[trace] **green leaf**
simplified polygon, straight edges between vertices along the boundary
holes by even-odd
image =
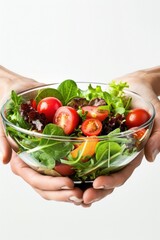
[[[58,90],[60,92],[64,99],[64,105],[68,105],[67,104],[72,98],[76,97],[78,92],[78,88],[76,82],[73,80],[71,80],[69,79],[64,81],[59,85]]]
[[[101,86],[98,86],[98,84],[95,88],[91,86],[93,85],[89,84],[88,87],[88,89],[87,90],[83,90],[79,89],[79,96],[85,98],[89,101],[95,98],[104,98],[104,96]]]
[[[114,142],[104,141],[102,141],[98,143],[96,149],[96,158],[99,162],[100,161],[107,159],[109,160],[110,157],[119,152],[121,152],[121,147],[118,143]]]
[[[29,125],[23,118],[20,113],[20,105],[22,104],[23,100],[21,96],[17,95],[17,93],[13,90],[12,89],[11,96],[11,100],[8,104],[6,110],[6,116],[9,121],[18,126],[25,129],[29,129]]]
[[[40,90],[38,94],[35,99],[37,103],[44,98],[49,97],[54,97],[59,99],[62,103],[63,105],[64,103],[64,99],[62,95],[57,89],[51,88],[45,88],[47,89]]]
[[[42,138],[39,143],[38,146],[27,151],[27,153],[32,154],[33,154],[36,159],[43,164],[49,168],[55,164],[55,161],[60,161],[61,158],[65,157],[69,154],[73,147],[73,145],[69,142],[68,141],[54,140],[52,138],[46,137],[44,138]],[[64,136],[64,132],[62,128],[54,124],[47,124],[43,131],[43,134],[46,134],[52,136]]]
[[[112,80],[109,85],[110,86],[109,93],[113,96],[115,96],[121,98],[123,95],[124,97],[124,89],[129,87],[128,83],[127,82],[123,82],[119,81],[121,82],[117,82],[113,80]]]

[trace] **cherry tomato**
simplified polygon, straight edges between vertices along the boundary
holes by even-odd
[[[30,102],[31,106],[35,109],[37,109],[37,104],[35,99],[31,99]]]
[[[81,128],[82,131],[84,135],[89,136],[96,136],[100,134],[102,129],[102,124],[100,120],[93,118],[89,118],[91,119],[87,119],[82,123]]]
[[[126,124],[128,128],[136,127],[141,125],[145,123],[145,122],[149,120],[150,116],[148,112],[146,110],[142,109],[135,109],[131,110],[127,115],[126,118]]]
[[[82,113],[83,113],[87,112],[86,117],[87,118],[95,118],[101,120],[99,121],[103,121],[108,115],[108,110],[104,110],[99,108],[99,106],[86,106],[82,107]]]
[[[56,170],[54,171],[56,171],[63,176],[69,176],[75,173],[74,168],[73,170],[72,166],[65,164],[61,163],[61,164],[56,165],[54,169]]]
[[[74,108],[67,106],[63,106],[59,108],[58,109],[55,114],[53,119],[53,123],[57,124],[58,126],[62,127],[66,135],[67,133],[68,135],[72,133],[78,125],[79,121],[79,116],[77,112]]]
[[[47,97],[45,98],[44,98],[38,103],[37,107],[37,111],[40,113],[44,113],[48,121],[51,122],[53,121],[53,117],[57,109],[62,106],[62,104],[60,100],[54,97]]]

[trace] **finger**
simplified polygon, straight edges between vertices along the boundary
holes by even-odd
[[[0,66],[0,77],[3,76],[1,77],[5,76],[6,78],[15,79],[15,77],[21,77],[23,76],[16,74],[18,73],[13,72],[6,68],[2,66]]]
[[[160,151],[160,130],[154,130],[152,134],[145,147],[145,155],[147,160],[151,162],[155,160],[156,157]]]
[[[100,190],[98,189],[90,188],[86,190],[83,195],[83,206],[87,206],[90,205],[95,202],[99,201],[110,194],[114,191],[114,189]]]
[[[56,177],[43,175],[39,173],[32,169],[27,165],[14,153],[11,161],[11,168],[13,172],[17,175],[21,177],[30,185],[34,188],[41,190],[52,191],[52,190],[55,191],[61,189],[73,189],[74,185],[73,181],[70,179],[66,177]]]
[[[127,180],[132,174],[136,167],[137,168],[139,166],[142,160],[143,154],[143,152],[141,152],[136,158],[123,169],[115,173],[111,174],[107,176],[101,176],[94,180],[93,185],[94,188],[97,189],[112,189],[116,187],[118,187],[124,184]]]
[[[6,164],[10,161],[12,153],[12,151],[9,143],[6,138],[2,124],[2,120],[0,117],[0,149],[2,160],[3,163]]]
[[[83,192],[78,188],[76,188],[72,190],[67,190],[51,191],[43,191],[39,189],[34,188],[34,189],[40,196],[46,200],[50,200],[66,202],[71,202],[77,205],[79,205],[81,204],[83,200],[82,198]]]
[[[160,152],[160,121],[160,101],[157,99],[155,99],[153,103],[153,104],[155,108],[156,114],[153,129],[150,137],[147,143],[146,142],[145,150],[145,155],[147,160],[150,161],[154,161],[154,160],[159,152]]]

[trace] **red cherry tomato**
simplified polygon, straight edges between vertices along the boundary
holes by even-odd
[[[77,112],[74,108],[67,106],[63,106],[59,108],[58,109],[55,114],[53,119],[53,123],[57,124],[58,126],[62,127],[66,135],[67,133],[68,135],[72,133],[78,125],[79,121],[79,116]]]
[[[73,170],[72,166],[65,164],[61,163],[61,164],[56,165],[54,169],[56,170],[54,171],[57,171],[60,175],[65,176],[69,176],[75,173],[74,168]]]
[[[93,118],[89,118],[91,119],[87,119],[82,123],[81,128],[82,131],[84,135],[89,136],[96,136],[100,134],[102,130],[102,124],[100,120]]]
[[[54,97],[48,97],[44,98],[38,103],[37,107],[37,111],[40,113],[44,113],[49,122],[52,122],[53,121],[53,117],[57,109],[62,106],[62,104],[60,100]]]
[[[31,106],[35,109],[37,108],[37,104],[35,99],[31,99],[30,102]]]
[[[87,118],[95,118],[101,120],[99,121],[103,121],[108,115],[108,110],[99,109],[101,108],[98,106],[85,106],[83,107],[82,108],[82,113],[83,113],[87,112],[86,117]]]
[[[126,124],[128,128],[137,127],[143,124],[150,119],[150,115],[146,110],[142,109],[134,109],[132,110],[127,114],[126,119]]]

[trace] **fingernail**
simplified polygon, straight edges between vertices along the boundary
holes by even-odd
[[[104,189],[106,187],[102,185],[103,186],[93,187],[96,189]]]
[[[69,200],[76,203],[80,203],[84,200],[82,198],[78,198],[74,196],[70,196],[72,197],[69,197]]]
[[[87,203],[87,204],[91,204],[100,200],[100,198],[96,198],[98,199],[95,199]]]
[[[69,187],[65,185],[66,186],[63,186],[59,189],[65,190],[69,190],[74,188]]]

